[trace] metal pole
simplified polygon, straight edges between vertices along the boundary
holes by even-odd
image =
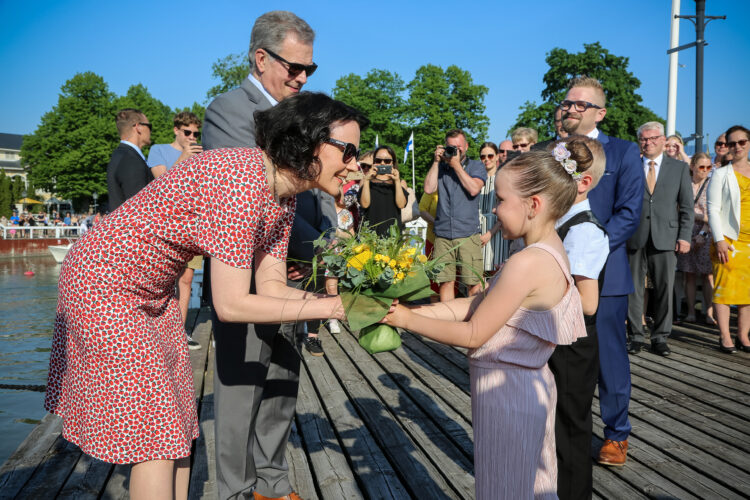
[[[705,0],[696,0],[696,19],[695,23],[696,31],[696,84],[695,131],[696,141],[695,152],[703,152],[703,81],[704,59],[704,40],[705,18]]]
[[[678,73],[678,51],[670,53],[669,66],[667,122],[666,130],[667,136],[675,134],[676,122],[677,81]],[[677,47],[679,43],[679,20],[676,16],[680,14],[680,0],[672,0],[672,5],[670,23],[671,27],[670,34],[670,49]]]

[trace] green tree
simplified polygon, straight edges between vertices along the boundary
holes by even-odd
[[[207,93],[206,100],[207,103],[220,94],[239,87],[243,80],[250,73],[249,62],[246,54],[237,53],[239,54],[231,54],[217,61],[212,64],[212,77],[219,80],[220,83],[210,88]]]
[[[63,85],[56,105],[42,117],[41,122],[34,133],[24,137],[21,153],[24,163],[29,167],[29,177],[34,186],[54,193],[61,198],[70,198],[77,204],[88,198],[92,192],[106,193],[106,166],[118,139],[113,117],[115,112],[113,97],[102,77],[91,72],[77,74]]]
[[[547,55],[545,59],[549,67],[543,78],[545,88],[541,94],[543,101],[540,105],[527,101],[520,108],[521,112],[508,133],[520,126],[532,127],[539,131],[540,141],[554,137],[553,114],[556,106],[565,96],[569,80],[576,76],[585,75],[598,79],[602,84],[607,100],[607,115],[600,125],[600,129],[606,134],[635,141],[638,126],[648,121],[665,121],[642,104],[642,98],[638,93],[641,83],[628,69],[629,58],[612,54],[598,42],[592,44],[584,44],[583,52],[571,53],[561,48],[554,48]]]
[[[403,152],[409,134],[405,126],[405,101],[404,96],[406,85],[399,75],[385,70],[373,69],[363,78],[355,74],[350,74],[340,78],[337,82],[332,92],[333,97],[359,110],[367,116],[370,121],[370,126],[361,134],[360,145],[363,150],[373,148],[377,134],[380,144],[389,145],[395,149],[398,157],[402,158]]]
[[[4,169],[0,169],[0,217],[5,217],[9,218],[12,214],[12,209],[14,208],[16,200],[14,200],[12,196],[11,181]]]
[[[416,151],[415,162],[417,191],[421,192],[423,188],[424,178],[433,160],[435,146],[444,143],[445,132],[455,127],[465,131],[469,145],[469,155],[477,159],[479,146],[487,135],[489,122],[485,114],[484,99],[488,91],[487,87],[475,84],[469,72],[453,65],[444,70],[437,66],[429,64],[419,68],[407,87],[409,94],[406,111],[407,126],[414,131]]]

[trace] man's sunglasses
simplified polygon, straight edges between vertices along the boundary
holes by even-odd
[[[379,164],[392,165],[393,163],[393,159],[389,158],[376,158],[378,157],[374,158],[374,164]]]
[[[359,156],[360,151],[354,144],[341,141],[331,138],[325,140],[326,143],[333,145],[337,147],[341,150],[343,154],[342,159],[343,163],[348,164],[352,159],[357,160]]]
[[[185,137],[190,137],[192,134],[196,139],[200,139],[201,133],[200,131],[194,131],[187,129],[183,129],[182,132],[184,133]]]
[[[291,62],[287,60],[270,50],[265,48],[261,48],[266,52],[274,58],[282,63],[286,64],[288,73],[290,77],[295,77],[304,71],[308,77],[313,75],[319,65],[313,63],[309,65],[303,65],[305,64]]]
[[[513,146],[512,146],[514,150],[521,148],[525,148],[529,146],[529,143],[519,143],[517,144],[513,144]]]
[[[590,108],[602,109],[602,107],[587,101],[578,101],[564,100],[560,103],[559,108],[565,112],[573,107],[577,112],[583,112]]]
[[[146,126],[151,132],[152,130],[152,124],[150,123],[144,122],[140,122],[137,124],[144,126]]]
[[[363,171],[365,171],[369,170],[372,166],[372,164],[367,163],[363,162],[359,162],[358,165]]]
[[[512,152],[514,151],[511,149],[507,150],[503,149],[500,149],[499,152],[499,154],[508,154]]]
[[[495,154],[488,154],[486,155],[480,155],[480,160],[489,159],[493,159],[495,156]]]
[[[750,139],[743,139],[745,140],[733,141],[728,141],[726,144],[728,148],[734,148],[737,146],[744,147],[750,140]]]

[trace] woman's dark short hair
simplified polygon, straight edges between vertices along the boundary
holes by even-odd
[[[330,138],[331,125],[351,121],[357,122],[361,130],[367,127],[369,120],[359,111],[322,93],[302,92],[297,95],[285,99],[275,106],[263,111],[256,111],[254,115],[256,130],[256,143],[268,156],[277,167],[292,170],[297,177],[304,180],[313,180],[318,177],[320,170],[320,163],[316,153],[325,140]]]
[[[398,168],[397,158],[394,149],[387,145],[380,145],[374,149],[373,156],[373,164],[378,152],[382,150],[386,150],[391,157],[393,161],[393,168]]]

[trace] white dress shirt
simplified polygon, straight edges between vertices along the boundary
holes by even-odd
[[[597,279],[606,262],[609,252],[608,236],[593,223],[586,222],[571,227],[563,242],[570,265],[570,271],[572,275],[577,275],[592,279]],[[573,205],[566,214],[557,221],[556,228],[560,227],[578,213],[590,210],[590,204],[587,199]]]
[[[654,161],[655,163],[654,167],[655,173],[655,179],[658,180],[660,169],[661,164],[663,159],[663,153],[656,158],[652,159],[648,159],[647,157],[643,156],[642,161],[643,162],[644,174],[647,178],[649,170],[649,162]]]

